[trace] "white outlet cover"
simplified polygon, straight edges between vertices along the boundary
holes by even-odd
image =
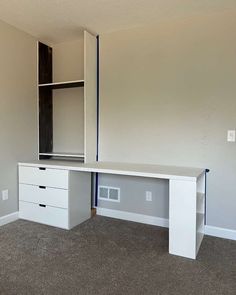
[[[147,201],[151,202],[152,200],[152,192],[150,191],[146,191],[146,201]]]
[[[8,200],[8,190],[3,190],[2,193],[2,200]]]
[[[235,130],[228,130],[227,133],[227,141],[230,142],[235,142]]]

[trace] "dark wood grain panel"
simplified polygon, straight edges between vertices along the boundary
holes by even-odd
[[[41,84],[47,83],[51,83],[53,78],[52,61],[52,48],[40,42],[38,44],[38,59],[39,65],[38,69],[39,71],[38,75],[39,79],[38,83]]]
[[[52,89],[48,88],[39,88],[39,152],[42,153],[48,153],[52,152],[53,148],[53,98]]]
[[[38,92],[39,90],[39,152],[44,153],[52,152],[53,148],[53,94],[51,88],[43,88],[39,87]],[[52,83],[53,78],[52,59],[52,48],[40,42],[39,41],[38,48],[38,71],[39,69],[38,78],[38,83],[41,84],[48,83]],[[51,158],[48,156],[40,156],[39,159],[46,159]]]

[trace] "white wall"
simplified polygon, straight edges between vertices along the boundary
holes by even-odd
[[[84,87],[79,88],[71,88],[55,90],[53,92],[53,152],[82,153],[84,152]],[[53,50],[53,81],[56,82],[63,81],[84,80],[84,42],[83,37],[74,41],[59,43],[52,46]]]
[[[214,14],[202,17],[198,17],[166,23],[158,26],[140,28],[100,35],[100,132],[99,159],[105,161],[138,162],[200,167],[211,169],[208,179],[207,214],[207,224],[236,230],[236,189],[235,185],[236,173],[236,144],[226,142],[226,135],[227,129],[236,129],[236,12],[227,12],[220,14]],[[134,197],[132,206],[136,206]]]
[[[66,81],[70,81],[84,79],[84,41],[82,36],[81,38],[73,41],[59,43],[52,45],[53,51],[53,81],[55,82]]]
[[[0,217],[13,212],[18,211],[17,182],[17,162],[22,161],[29,160],[36,157],[37,153],[37,103],[36,80],[37,73],[36,64],[36,40],[32,37],[0,21],[0,34],[1,38],[0,47],[0,140],[0,192],[4,189],[9,189],[9,201],[3,201],[0,195]]]

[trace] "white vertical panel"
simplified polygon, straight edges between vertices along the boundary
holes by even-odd
[[[196,188],[196,182],[194,181],[170,180],[169,185],[170,185],[169,190],[170,195],[169,206],[169,253],[189,258],[196,259],[196,199],[197,195]]]
[[[84,114],[85,120],[85,127],[84,125],[85,130],[84,134],[85,134],[84,144],[85,158],[85,162],[91,162],[96,161],[97,134],[97,42],[96,37],[85,31],[84,34],[84,81],[85,79],[84,86],[84,93],[85,101],[84,106],[85,116]]]
[[[70,229],[79,224],[83,222],[91,217],[91,173],[85,172],[76,172],[70,171],[69,178],[69,227]]]

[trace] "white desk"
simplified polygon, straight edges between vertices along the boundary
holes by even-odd
[[[19,167],[30,167],[43,168],[72,171],[74,172],[101,173],[132,176],[147,177],[163,179],[169,180],[169,253],[189,258],[196,259],[197,254],[201,244],[204,234],[205,199],[205,169],[165,166],[155,165],[133,164],[119,163],[103,162],[85,163],[45,160],[26,163],[19,163]],[[85,196],[90,200],[91,196]]]

